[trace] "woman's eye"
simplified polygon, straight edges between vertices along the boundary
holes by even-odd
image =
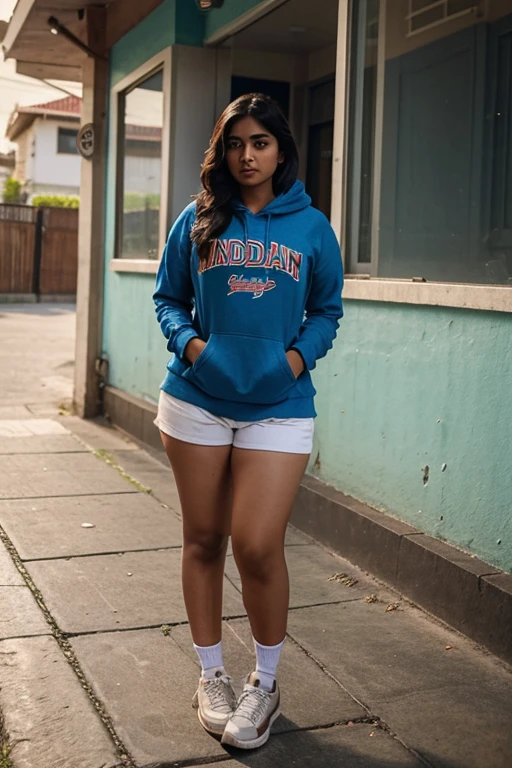
[[[263,141],[257,141],[255,144],[255,146],[259,149],[261,149],[267,146],[267,142]]]
[[[227,149],[234,149],[239,147],[240,146],[239,142],[235,141],[229,141],[227,144]]]

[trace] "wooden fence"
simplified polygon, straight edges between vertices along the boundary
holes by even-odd
[[[21,205],[0,204],[0,294],[34,294],[38,297],[48,295],[76,295],[78,251],[78,210],[57,208],[37,208]]]

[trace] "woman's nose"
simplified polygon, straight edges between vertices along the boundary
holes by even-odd
[[[252,160],[252,149],[250,145],[248,145],[243,148],[241,156],[242,160],[247,161]]]

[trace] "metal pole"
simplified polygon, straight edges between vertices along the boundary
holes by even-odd
[[[42,262],[43,238],[43,232],[44,210],[39,207],[37,211],[34,249],[33,268],[33,272],[32,291],[35,295],[38,302],[40,301],[41,266]]]

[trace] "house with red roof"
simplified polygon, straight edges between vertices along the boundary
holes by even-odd
[[[22,183],[27,201],[38,195],[54,195],[79,196],[81,163],[76,144],[76,139],[80,124],[81,98],[74,96],[68,96],[64,98],[37,105],[18,107],[12,113],[8,123],[6,135],[9,140],[16,144],[16,161],[13,176]]]
[[[17,145],[14,177],[22,183],[27,203],[37,195],[79,196],[81,159],[77,149],[76,141],[80,125],[81,99],[75,95],[37,105],[15,108],[9,120],[6,133],[7,138]],[[126,125],[124,174],[127,198],[132,206],[145,201],[148,195],[160,187],[161,159],[160,154],[162,127],[138,123],[136,117],[134,123]],[[147,110],[149,105],[142,103],[142,107]]]

